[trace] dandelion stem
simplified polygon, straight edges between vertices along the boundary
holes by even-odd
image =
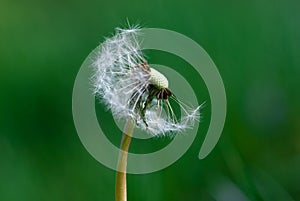
[[[135,124],[134,124],[132,119],[128,119],[125,125],[120,146],[120,150],[118,164],[116,176],[116,184],[115,197],[116,201],[127,201],[127,193],[126,176],[126,172],[127,162],[128,152]]]

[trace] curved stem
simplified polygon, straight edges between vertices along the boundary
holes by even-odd
[[[115,197],[116,201],[127,201],[127,195],[126,176],[126,172],[127,162],[128,152],[133,132],[134,128],[134,124],[132,120],[128,119],[125,125],[120,146],[120,150],[118,162],[116,177],[116,186]]]

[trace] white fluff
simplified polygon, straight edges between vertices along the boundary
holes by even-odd
[[[199,114],[200,106],[193,110],[189,110],[188,108],[184,108],[185,113],[178,122],[175,118],[173,113],[162,112],[164,109],[163,105],[172,110],[168,101],[153,99],[151,106],[147,108],[144,119],[148,125],[145,124],[139,110],[145,103],[149,94],[149,85],[157,83],[158,88],[168,88],[168,80],[161,73],[154,69],[150,68],[143,68],[142,64],[147,62],[144,57],[141,51],[140,44],[137,37],[141,29],[136,28],[124,29],[117,28],[114,36],[105,40],[100,49],[93,64],[95,71],[93,78],[95,95],[100,96],[102,101],[106,106],[118,118],[126,118],[130,117],[135,120],[137,127],[145,130],[153,135],[164,135],[168,133],[173,133],[180,132],[194,125],[194,121],[199,121]],[[184,106],[178,102],[182,108]]]

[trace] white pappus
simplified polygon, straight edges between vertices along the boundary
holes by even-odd
[[[93,77],[94,91],[95,95],[100,97],[102,101],[115,117],[120,118],[126,118],[130,117],[136,122],[136,126],[155,136],[164,135],[170,133],[177,133],[193,126],[195,121],[199,121],[199,111],[201,106],[192,109],[177,99],[168,87],[169,85],[167,78],[157,70],[150,67],[143,55],[138,38],[141,29],[136,28],[124,29],[117,28],[115,35],[110,38],[106,38],[102,44],[93,64],[95,73]],[[173,99],[181,108],[184,114],[178,120],[168,99]]]

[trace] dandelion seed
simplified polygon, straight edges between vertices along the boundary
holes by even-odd
[[[95,74],[93,78],[94,82],[94,93],[100,97],[107,108],[111,110],[115,117],[120,118],[126,118],[130,117],[136,122],[136,126],[155,136],[170,133],[181,132],[186,129],[190,128],[194,125],[195,121],[199,121],[199,115],[200,105],[193,110],[175,97],[169,87],[168,79],[156,69],[150,67],[143,55],[138,38],[140,30],[137,26],[129,29],[123,29],[117,28],[114,36],[105,40],[94,62]],[[171,105],[168,99],[171,99],[180,106],[184,114],[178,120]]]

